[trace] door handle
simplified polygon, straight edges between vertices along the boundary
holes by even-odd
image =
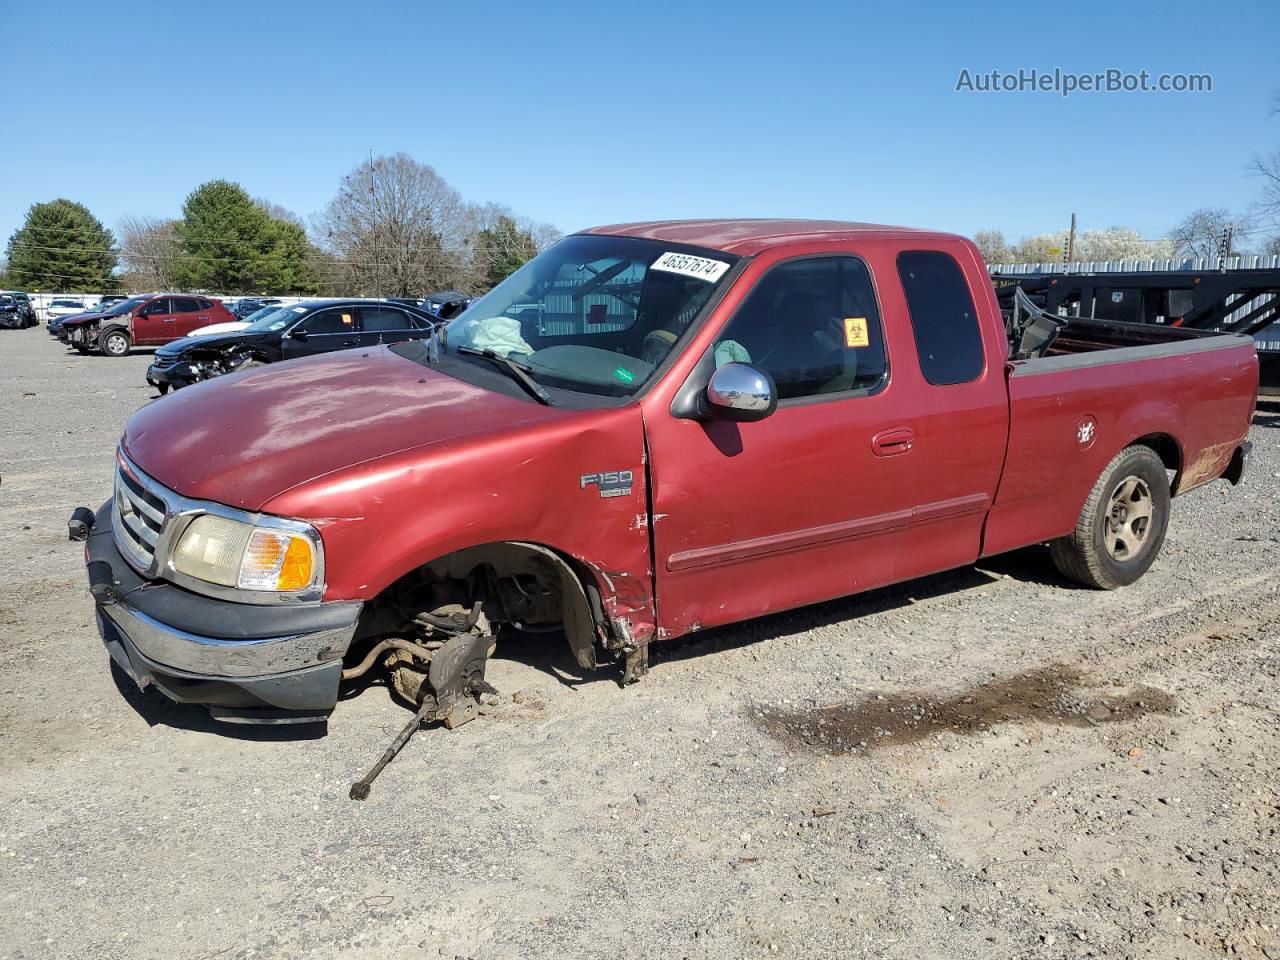
[[[885,457],[899,455],[909,452],[913,447],[915,436],[914,431],[909,428],[899,427],[883,430],[872,437],[872,452],[877,456]]]
[[[358,345],[358,341],[353,339],[351,340],[346,340],[342,342],[342,346],[354,346]]]
[[[164,319],[163,317],[163,322],[169,323],[170,322],[175,322],[176,318],[170,317],[165,317]]]

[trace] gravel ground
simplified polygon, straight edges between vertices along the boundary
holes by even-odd
[[[141,377],[149,358],[70,357],[40,329],[0,332],[0,400],[9,412],[0,442],[0,809],[0,957],[211,958],[842,957],[1280,957],[1280,577],[1280,408],[1263,404],[1255,420],[1250,481],[1234,490],[1221,481],[1178,500],[1162,558],[1138,585],[1108,594],[1076,588],[1055,574],[1044,549],[1031,549],[942,576],[705,634],[659,654],[648,678],[624,692],[609,671],[583,678],[558,642],[519,640],[501,644],[489,674],[499,701],[458,732],[421,732],[359,805],[345,794],[407,718],[380,684],[353,690],[322,733],[217,726],[203,712],[139,695],[114,678],[94,629],[78,546],[64,542],[69,508],[108,496],[114,443],[128,414],[152,398]]]

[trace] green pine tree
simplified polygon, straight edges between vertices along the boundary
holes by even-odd
[[[51,202],[34,204],[28,211],[24,225],[9,238],[6,253],[8,262],[7,283],[32,292],[108,292],[115,289],[117,284],[112,274],[117,262],[114,235],[81,204],[65,199],[58,199]]]
[[[173,265],[174,280],[181,288],[232,294],[257,293],[306,293],[315,288],[308,258],[311,249],[301,226],[274,218],[253,201],[240,185],[218,180],[203,184],[189,195],[183,207],[183,218],[176,224],[177,258]]]
[[[479,262],[481,279],[487,288],[492,288],[537,255],[537,246],[531,232],[521,229],[513,218],[504,214],[497,217],[491,227],[478,231],[475,242],[475,249]]]

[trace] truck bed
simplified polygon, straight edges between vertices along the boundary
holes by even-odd
[[[995,554],[1028,542],[1051,539],[1070,533],[1092,486],[1117,448],[1142,440],[1155,448],[1175,476],[1172,488],[1175,496],[1221,476],[1245,438],[1256,395],[1258,362],[1253,340],[1246,336],[1072,318],[1044,357],[1011,361],[1007,366],[1010,407],[1010,431],[1005,467],[984,535],[983,555]],[[1224,434],[1224,424],[1238,425]]]

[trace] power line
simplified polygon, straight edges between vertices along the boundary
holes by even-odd
[[[181,260],[235,264],[259,262],[257,258],[241,258],[211,257],[183,254],[161,254],[133,252],[128,248],[76,247],[57,245],[38,244],[26,241],[21,241],[13,245],[13,249],[26,249],[65,252],[79,252],[95,254],[107,254],[131,260],[170,261]],[[336,267],[347,266],[366,266],[375,267],[386,266],[419,267],[425,268],[437,266],[437,263],[417,261],[361,261],[335,257],[331,259],[325,256],[301,257],[302,262]],[[276,251],[263,251],[267,253]]]

